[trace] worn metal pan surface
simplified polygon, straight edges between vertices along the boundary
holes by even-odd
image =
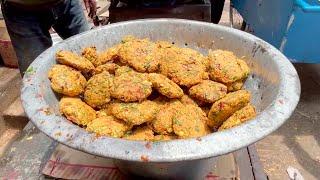
[[[122,160],[128,167],[128,162],[137,163],[145,161],[144,165],[171,162],[181,163],[187,160],[196,160],[219,156],[247,146],[261,139],[279,128],[290,116],[298,103],[300,94],[300,82],[296,71],[288,59],[272,46],[256,37],[241,31],[213,24],[194,21],[175,19],[147,19],[117,23],[83,33],[70,38],[59,43],[42,53],[30,66],[23,80],[22,99],[26,113],[32,122],[43,132],[59,142],[76,149],[100,156]],[[232,129],[211,134],[207,136],[195,139],[185,139],[153,143],[126,140],[107,137],[98,137],[73,124],[60,115],[58,108],[59,97],[51,90],[47,74],[50,67],[55,64],[55,53],[61,49],[73,51],[79,53],[83,47],[94,46],[101,50],[119,43],[124,35],[132,35],[153,40],[166,40],[181,46],[185,46],[199,50],[205,54],[210,49],[220,48],[232,51],[239,56],[244,56],[252,71],[245,84],[245,88],[251,91],[253,104],[257,107],[258,115],[255,119]]]

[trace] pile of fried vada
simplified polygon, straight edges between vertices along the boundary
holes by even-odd
[[[199,137],[236,126],[255,117],[257,112],[250,102],[251,95],[249,91],[241,89],[250,72],[249,68],[246,62],[229,51],[221,50],[210,50],[207,57],[195,50],[188,48],[182,48],[165,41],[152,42],[148,39],[141,39],[131,36],[126,36],[119,44],[100,52],[94,47],[85,47],[80,55],[71,51],[61,50],[56,53],[56,59],[58,63],[49,70],[48,75],[53,91],[63,95],[59,103],[60,112],[69,120],[90,132],[95,133],[99,136],[107,136],[132,140],[157,141]]]

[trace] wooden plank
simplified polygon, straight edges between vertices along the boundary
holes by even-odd
[[[260,161],[258,154],[256,150],[255,145],[251,145],[248,147],[248,151],[251,162],[253,169],[254,178],[257,180],[267,180],[268,178],[264,171],[263,167]]]
[[[235,160],[240,172],[240,179],[243,180],[255,180],[253,172],[253,170],[250,159],[249,153],[247,148],[244,148],[239,150],[235,152],[234,151]]]

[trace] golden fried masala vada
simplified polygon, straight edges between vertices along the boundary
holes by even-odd
[[[242,123],[251,119],[255,117],[256,116],[256,112],[254,106],[253,107],[250,103],[241,109],[237,111],[225,121],[223,123],[219,128],[219,132],[221,130],[228,129],[241,124]]]
[[[146,75],[145,75],[141,73],[131,71],[129,72],[123,72],[123,69],[127,69],[125,68],[120,68],[116,71],[116,75],[114,79],[114,90],[111,95],[112,95],[112,97],[120,100],[126,102],[132,102],[145,100],[152,92],[152,83],[148,81]],[[129,67],[128,70],[130,70]]]
[[[140,103],[130,103],[118,102],[110,104],[111,111],[112,115],[119,119],[120,119],[130,124],[137,125],[139,125],[154,120],[156,116],[160,109],[160,106],[156,103],[152,101],[147,100]]]
[[[190,88],[189,91],[190,96],[201,101],[208,103],[213,103],[218,100],[225,96],[227,93],[227,86],[223,85],[223,84],[208,80],[205,80],[200,83]]]
[[[124,136],[124,139],[140,141],[152,141],[154,138],[154,132],[147,126],[141,126],[143,127],[139,127],[132,132],[131,134],[126,134],[128,135]]]
[[[48,77],[51,82],[51,86],[54,91],[61,94],[69,96],[76,96],[82,93],[83,92],[86,85],[86,80],[84,76],[78,71],[70,67],[63,65],[57,65],[59,64],[55,65],[50,69],[48,73]]]
[[[70,51],[61,50],[56,53],[56,60],[60,63],[74,68],[84,73],[90,73],[94,68],[93,64],[87,59],[76,54]]]
[[[113,90],[113,76],[111,75],[107,72],[103,72],[101,73],[93,76],[88,80],[87,85],[84,92],[84,99],[86,103],[95,108],[97,107],[99,108],[103,106],[105,104],[111,101],[111,97],[110,96]]]
[[[209,51],[208,57],[210,66],[209,71],[210,79],[219,82],[226,84],[230,84],[236,81],[244,79],[248,76],[250,70],[248,66],[245,61],[239,58],[232,53],[234,52],[228,51],[220,50],[217,50],[213,51]]]
[[[235,92],[229,93],[223,98],[215,102],[212,106],[208,115],[208,125],[213,128],[219,128],[225,120],[226,120],[233,114],[245,106],[250,102],[250,93],[246,90],[240,90]]]
[[[96,118],[96,111],[91,107],[84,102],[79,98],[68,97],[64,97],[60,100],[59,104],[59,108],[61,113],[65,115],[67,119],[79,125],[86,125],[94,119]]]
[[[182,86],[190,87],[201,82],[203,80],[208,78],[208,74],[206,71],[206,67],[204,64],[205,59],[203,55],[196,51],[188,48],[183,48],[171,47],[161,51],[162,52],[160,66],[160,73],[166,76],[173,81],[178,84]]]
[[[93,132],[101,136],[109,136],[119,138],[121,138],[125,133],[127,131],[131,128],[131,126],[120,120],[112,116],[102,116],[104,117],[97,118],[88,123],[87,126],[86,130],[90,132]]]
[[[149,75],[148,73],[148,79],[152,84],[153,87],[158,90],[158,92],[165,96],[169,98],[179,98],[183,96],[183,90],[176,84],[165,76],[161,74],[154,73],[150,73]]]
[[[125,41],[124,42],[119,50],[119,56],[120,60],[122,63],[126,63],[132,67],[139,72],[154,72],[158,70],[160,61],[158,54],[158,46],[154,43],[150,41],[147,39],[137,39],[133,38],[133,39]]]

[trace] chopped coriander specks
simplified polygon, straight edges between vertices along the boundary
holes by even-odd
[[[173,118],[173,123],[177,125],[182,125],[181,121],[179,119],[175,118]]]
[[[30,74],[35,73],[35,70],[31,65],[25,72]]]

